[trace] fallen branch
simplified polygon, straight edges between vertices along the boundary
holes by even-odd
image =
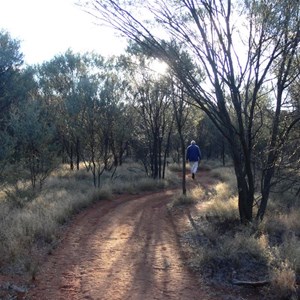
[[[264,286],[269,284],[272,282],[269,280],[253,281],[245,281],[234,279],[233,278],[232,282],[235,286],[236,285],[251,286],[256,287]]]
[[[271,280],[268,279],[259,281],[245,281],[236,279],[232,279],[232,284],[236,285],[249,286],[258,287],[267,285],[271,283]],[[297,275],[295,279],[295,283],[298,285],[300,285],[300,276]]]

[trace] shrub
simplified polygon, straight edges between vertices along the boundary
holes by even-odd
[[[273,294],[276,299],[289,299],[294,300],[298,299],[296,292],[296,278],[295,271],[290,267],[289,262],[285,261],[284,261],[276,268],[272,269],[270,274],[271,278],[271,290],[270,294]]]
[[[200,271],[204,276],[211,276],[213,280],[224,281],[232,276],[232,271],[240,279],[256,281],[270,277],[271,282],[271,288],[267,290],[266,297],[281,299],[296,299],[296,276],[300,271],[300,242],[298,232],[300,231],[299,206],[290,206],[297,202],[288,200],[291,195],[279,196],[271,195],[268,210],[263,222],[250,224],[246,226],[240,225],[238,210],[238,200],[235,177],[232,169],[218,166],[209,172],[217,181],[204,191],[197,187],[189,192],[190,196],[194,194],[199,196],[191,197],[194,201],[193,212],[193,218],[180,240],[188,248],[191,267]],[[201,199],[198,206],[197,199]]]

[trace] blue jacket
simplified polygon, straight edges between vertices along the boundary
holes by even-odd
[[[188,146],[186,154],[186,160],[193,162],[196,161],[200,161],[202,158],[200,149],[197,145],[193,144],[189,145],[191,146]]]

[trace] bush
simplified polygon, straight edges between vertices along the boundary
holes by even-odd
[[[250,224],[246,226],[240,225],[238,209],[238,200],[235,177],[232,169],[218,166],[210,171],[210,175],[217,180],[203,192],[198,186],[188,192],[193,204],[191,208],[191,219],[189,225],[181,237],[182,244],[187,248],[190,266],[212,280],[224,283],[234,274],[239,280],[257,281],[269,278],[271,282],[271,287],[260,291],[263,299],[296,299],[296,277],[300,272],[300,242],[298,234],[300,230],[299,210],[298,206],[291,207],[291,203],[297,203],[288,200],[289,195],[282,197],[274,197],[277,195],[271,195],[269,209],[263,222]]]

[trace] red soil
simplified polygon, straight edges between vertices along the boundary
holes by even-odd
[[[191,300],[221,299],[201,279],[198,275],[191,273],[185,263],[184,252],[179,242],[178,236],[188,221],[187,214],[170,214],[167,205],[180,190],[166,190],[155,193],[146,193],[139,195],[123,195],[109,201],[101,201],[77,215],[64,232],[62,240],[56,249],[42,261],[35,279],[28,292],[20,293],[17,299],[38,300],[75,300],[79,299],[106,300],[152,300],[156,299]],[[187,177],[188,184],[200,183],[205,186],[209,186],[213,180],[200,171],[195,181]]]
[[[114,200],[100,202],[79,214],[68,228],[63,240],[59,246],[41,267],[36,277],[35,285],[23,299],[52,300],[65,299],[91,299],[95,300],[140,299],[181,299],[211,299],[199,281],[185,266],[178,240],[178,235],[172,218],[168,212],[167,205],[177,191],[163,191],[156,193],[151,193],[135,196],[121,196]]]

